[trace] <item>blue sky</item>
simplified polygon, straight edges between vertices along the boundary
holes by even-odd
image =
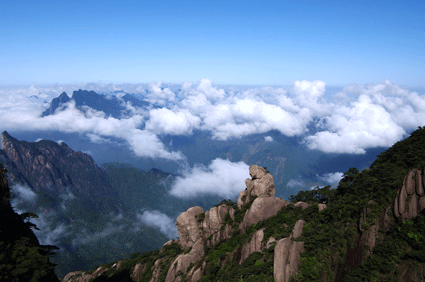
[[[353,83],[377,83],[387,79],[397,84],[411,87],[425,86],[425,1],[220,1],[18,1],[3,1],[0,5],[0,85],[16,85],[95,82],[132,83],[160,81],[179,83],[186,81],[196,82],[206,77],[218,84],[242,84],[287,85],[297,80],[323,80],[329,85],[347,85]]]

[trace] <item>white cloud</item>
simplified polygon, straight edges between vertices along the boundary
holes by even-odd
[[[389,112],[386,111],[382,106],[374,104],[369,96],[365,95],[361,95],[356,102],[351,103],[351,107],[344,107],[336,108],[333,114],[325,118],[327,130],[318,132],[305,138],[306,145],[311,149],[317,149],[326,152],[331,152],[357,154],[361,154],[365,153],[365,149],[382,146],[386,148],[402,138],[405,133],[402,127],[397,124]]]
[[[36,194],[36,193],[32,191],[32,189],[26,186],[19,185],[15,185],[11,187],[11,192],[15,194],[19,200],[31,201],[31,202],[35,200],[37,195]]]
[[[327,173],[320,176],[318,174],[317,176],[320,180],[330,185],[334,188],[337,187],[340,181],[343,177],[343,173],[341,172],[335,172],[333,173]]]
[[[264,138],[266,142],[273,142],[273,138],[270,136],[265,136]]]
[[[37,116],[34,112],[12,112],[8,113],[4,112],[0,112],[0,119],[3,123],[4,129],[8,128],[26,130],[56,130],[69,133],[79,132],[78,133],[84,132],[89,133],[88,137],[97,142],[100,142],[102,137],[114,137],[126,140],[135,154],[141,157],[162,158],[174,160],[179,160],[185,157],[179,152],[169,152],[159,138],[152,132],[138,128],[143,125],[144,117],[140,115],[134,115],[128,118],[118,119],[111,117],[106,117],[104,113],[89,108],[84,112],[79,111],[75,106],[75,103],[70,102],[67,108],[57,113],[41,118]]]
[[[219,158],[212,161],[208,167],[201,165],[197,165],[186,172],[183,176],[177,177],[172,186],[170,193],[174,196],[181,198],[194,198],[206,195],[216,195],[227,199],[236,197],[240,191],[245,190],[245,179],[249,178],[249,166],[243,162],[233,162]]]
[[[187,110],[179,110],[178,112],[174,112],[166,108],[161,108],[159,109],[153,109],[149,111],[150,118],[146,125],[145,129],[160,134],[185,135],[192,134],[192,130],[199,127],[200,122],[200,118],[193,115]]]
[[[98,84],[94,83],[47,87],[7,88],[0,89],[0,122],[3,130],[58,130],[64,132],[77,132],[85,134],[95,143],[107,142],[112,137],[126,141],[136,156],[155,158],[159,157],[174,160],[185,159],[181,152],[171,152],[156,135],[190,135],[195,130],[209,131],[214,139],[223,140],[276,130],[286,136],[298,136],[308,148],[331,153],[363,154],[368,148],[387,147],[403,138],[405,134],[423,124],[425,119],[425,97],[385,80],[378,84],[350,85],[333,95],[326,95],[326,83],[322,81],[295,81],[293,87],[240,87],[234,86],[222,87],[214,86],[210,79],[205,78],[198,83],[185,82],[181,85],[167,84],[163,82],[156,82],[149,84]],[[83,113],[71,105],[66,109],[54,115],[40,118],[41,113],[52,99],[64,91],[71,94],[73,90],[82,88],[104,94],[119,91],[133,93],[160,108],[139,109],[124,103],[125,109],[121,118],[106,117],[104,113],[88,109]],[[123,96],[122,92],[112,95]]]
[[[157,228],[159,228],[160,232],[170,238],[174,238],[178,237],[177,231],[175,225],[175,220],[171,218],[165,214],[159,211],[155,210],[149,211],[151,210],[146,210],[141,214],[137,214],[137,218],[143,223],[147,225],[153,226]]]

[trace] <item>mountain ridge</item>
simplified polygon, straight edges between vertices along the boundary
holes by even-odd
[[[160,251],[149,253],[150,259],[144,254],[135,254],[125,260],[101,266],[90,272],[72,272],[63,281],[80,281],[74,276],[89,277],[95,281],[117,281],[113,278],[122,277],[124,281],[275,281],[425,281],[425,196],[423,190],[425,175],[425,128],[420,127],[406,139],[399,142],[379,156],[368,169],[362,171],[352,168],[346,172],[337,189],[327,187],[301,192],[291,197],[291,203],[283,203],[281,209],[245,228],[238,228],[245,220],[251,210],[259,210],[255,207],[270,208],[268,204],[255,204],[274,197],[255,197],[251,184],[247,183],[247,193],[240,193],[241,206],[226,200],[204,214],[201,207],[192,207],[180,215],[176,223],[180,238],[166,243]],[[213,229],[222,236],[209,236],[208,226],[213,222],[217,225]],[[248,202],[243,198],[248,194],[253,196]],[[237,230],[232,233],[232,224]],[[211,214],[216,214],[212,222]],[[255,177],[250,172],[253,182]],[[246,258],[241,264],[241,257]]]

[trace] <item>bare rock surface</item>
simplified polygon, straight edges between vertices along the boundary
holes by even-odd
[[[177,219],[175,224],[176,224],[177,231],[179,235],[180,243],[183,249],[185,250],[192,246],[195,242],[201,238],[201,235],[198,223],[198,219],[197,216],[202,213],[204,213],[204,211],[200,206],[197,206],[190,208],[185,212],[183,212]]]
[[[417,216],[425,207],[424,182],[423,169],[413,169],[408,173],[404,179],[402,187],[400,188],[394,201],[394,213],[396,217],[400,217],[404,220],[413,218]]]
[[[295,225],[292,232],[291,236],[288,238],[284,238],[280,240],[276,243],[275,249],[274,262],[274,278],[276,282],[288,282],[291,276],[296,273],[301,262],[300,256],[304,249],[304,242],[300,242],[292,241],[291,238],[297,238],[302,234],[302,230],[305,223],[305,220],[298,220]]]
[[[319,212],[325,209],[326,209],[326,204],[318,204],[318,208]]]
[[[136,264],[134,269],[131,275],[130,274],[131,279],[135,281],[139,281],[142,277],[143,274],[145,270],[145,266],[141,265],[143,264],[137,263],[139,264]]]
[[[287,206],[289,203],[281,198],[271,197],[264,198],[260,197],[255,199],[250,208],[246,213],[242,223],[240,224],[239,229],[244,231],[251,226],[272,216],[276,215],[283,206]]]
[[[247,189],[241,192],[238,199],[238,204],[239,208],[244,204],[249,203],[251,198],[255,196],[258,197],[274,197],[275,193],[275,187],[273,177],[271,174],[266,172],[264,168],[256,165],[251,165],[249,168],[249,172],[252,179],[246,179],[245,181]]]
[[[150,281],[148,282],[158,282],[161,274],[161,270],[160,265],[163,261],[163,259],[158,259],[155,263],[151,270],[152,270],[152,277]]]
[[[308,204],[304,202],[301,201],[294,204],[295,207],[301,207],[303,210],[309,207],[309,204]]]
[[[172,263],[166,277],[165,282],[175,282],[180,281],[181,277],[177,274],[186,274],[187,270],[191,263],[194,263],[204,257],[204,246],[202,240],[203,239],[199,239],[193,246],[189,253],[179,255]]]
[[[234,209],[224,204],[220,205],[221,206],[211,208],[210,210],[205,213],[205,217],[201,224],[203,237],[206,238],[212,237],[212,241],[210,243],[213,245],[218,242],[222,240],[228,239],[230,236],[231,230],[230,226],[226,226],[225,219],[227,213],[234,220]],[[223,231],[223,226],[225,226]]]
[[[241,258],[238,264],[242,264],[249,256],[250,255],[255,252],[260,252],[264,247],[264,243],[263,245],[262,241],[264,237],[264,228],[261,229],[256,231],[248,241],[243,247],[241,253]]]

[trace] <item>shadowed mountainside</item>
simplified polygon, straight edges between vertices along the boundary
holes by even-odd
[[[18,214],[14,210],[10,204],[10,192],[8,184],[4,174],[5,171],[0,164],[0,210],[1,214],[0,225],[0,281],[31,281],[50,282],[59,281],[55,273],[55,265],[49,261],[49,256],[53,250],[58,249],[54,246],[46,245],[40,245],[37,238],[30,228],[38,228],[26,220],[31,217],[35,217],[35,214],[28,213]]]

